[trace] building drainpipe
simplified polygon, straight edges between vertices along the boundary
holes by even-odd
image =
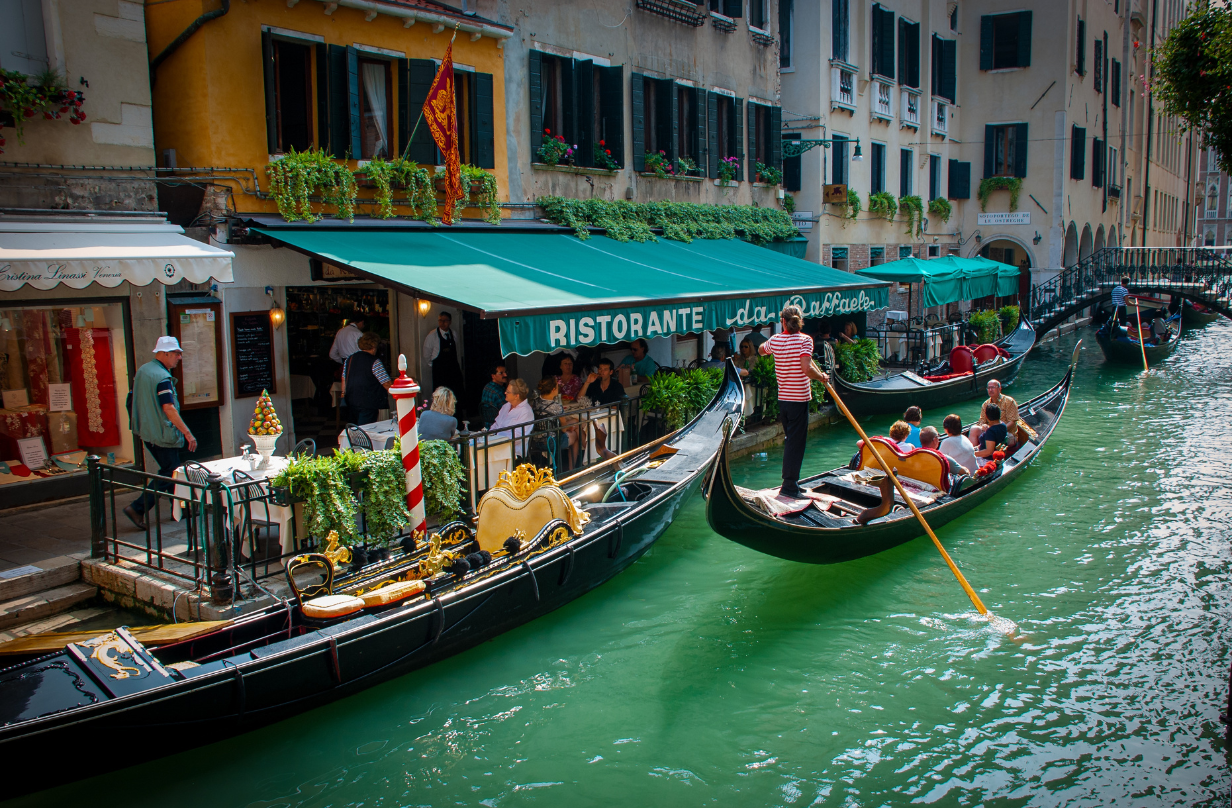
[[[230,0],[221,0],[221,7],[216,10],[204,13],[195,20],[178,36],[169,44],[151,61],[149,70],[151,89],[155,85],[157,68],[165,61],[201,27],[208,22],[226,15],[229,11],[230,5]]]

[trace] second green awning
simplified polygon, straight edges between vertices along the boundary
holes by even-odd
[[[253,227],[253,231],[413,295],[452,303],[498,320],[502,352],[522,354],[610,342],[773,323],[786,303],[800,304],[806,318],[839,316],[887,307],[887,285],[737,240],[620,242],[598,235],[585,240],[561,232],[415,231],[373,228],[337,229]]]

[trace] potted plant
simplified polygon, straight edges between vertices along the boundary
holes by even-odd
[[[550,129],[545,128],[544,132],[545,136],[542,144],[537,152],[542,163],[549,165],[558,165],[562,159],[567,158],[567,162],[572,163],[572,157],[575,147],[570,146],[560,134],[552,136]]]
[[[606,170],[616,170],[620,167],[617,161],[612,157],[610,148],[606,146],[605,140],[601,139],[593,147],[593,159],[595,167]]]
[[[781,169],[769,166],[761,162],[756,162],[755,167],[756,181],[762,183],[773,185],[781,184],[783,177],[783,173]]]
[[[293,150],[266,166],[270,193],[276,201],[280,213],[286,221],[317,221],[322,217],[313,211],[310,197],[315,191],[325,204],[333,204],[336,208],[338,217],[353,220],[358,186],[354,175],[345,165],[335,162],[331,155],[319,149],[297,152]]]
[[[902,196],[898,201],[898,210],[906,215],[906,236],[918,236],[922,234],[923,204],[922,199],[916,195]]]
[[[685,157],[677,157],[675,163],[675,170],[673,173],[677,176],[690,176],[699,174],[699,169],[696,163],[692,159]]]
[[[488,171],[468,164],[464,164],[459,167],[465,196],[455,205],[454,218],[459,219],[463,209],[467,207],[477,207],[482,210],[484,220],[491,224],[499,224],[501,220],[499,207],[498,186],[495,175]],[[434,179],[437,190],[445,191],[445,168],[441,167],[437,172]]]
[[[84,94],[67,88],[65,77],[53,70],[46,70],[35,77],[15,71],[0,69],[0,112],[9,113],[19,141],[23,143],[24,122],[41,114],[44,119],[59,119],[67,114],[70,124],[79,125],[88,117],[82,109]],[[0,135],[0,155],[6,141]]]
[[[952,215],[952,205],[949,200],[943,197],[939,197],[930,201],[928,208],[930,215],[938,217],[943,223],[948,222]]]
[[[392,189],[396,187],[406,189],[408,205],[414,218],[431,223],[437,214],[437,204],[430,175],[426,169],[400,157],[396,157],[388,161],[376,157],[355,175],[361,185],[377,188],[374,201],[377,206],[376,216],[380,218],[391,218],[395,216],[392,200]]]
[[[674,176],[675,172],[674,167],[664,151],[660,150],[657,154],[653,153],[646,155],[645,162],[646,171],[651,173],[660,178],[667,178],[669,175]]]
[[[741,168],[739,160],[735,157],[726,157],[719,160],[718,171],[719,184],[723,186],[730,185],[737,175]]]
[[[870,194],[869,200],[869,213],[875,216],[879,216],[884,218],[888,221],[893,221],[898,209],[898,203],[894,196],[886,191],[881,191]]]

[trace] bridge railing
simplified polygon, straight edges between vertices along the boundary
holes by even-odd
[[[1177,292],[1214,301],[1228,297],[1232,289],[1232,261],[1224,248],[1109,248],[1099,251],[1047,281],[1031,288],[1029,319],[1038,326],[1087,300],[1092,301],[1111,290],[1123,277],[1129,276],[1131,290],[1136,286],[1148,286],[1163,290],[1173,289]]]

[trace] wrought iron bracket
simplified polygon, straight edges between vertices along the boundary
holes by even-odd
[[[816,147],[828,148],[837,141],[848,143],[854,142],[856,146],[856,155],[860,157],[860,139],[853,140],[846,138],[831,138],[827,139],[803,139],[783,140],[782,145],[782,156],[786,158],[800,156]]]

